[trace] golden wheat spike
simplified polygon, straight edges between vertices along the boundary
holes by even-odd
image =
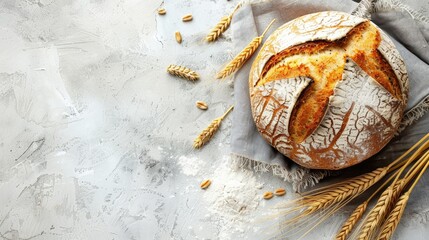
[[[420,159],[414,164],[406,178],[400,179],[400,180],[396,177],[392,184],[383,192],[376,204],[365,219],[365,221],[359,232],[358,239],[361,240],[371,239],[372,236],[377,233],[378,229],[376,229],[386,221],[386,217],[395,206],[404,188],[412,178],[416,175],[418,171],[422,169],[425,162],[423,162],[429,158],[429,151],[427,151],[427,143],[423,143],[423,144],[406,162],[402,167],[402,169],[395,175],[400,175],[410,162],[415,160],[416,153],[420,154],[421,152],[426,151]],[[412,185],[414,186],[416,182]]]
[[[260,36],[256,37],[237,55],[217,74],[216,78],[218,79],[222,79],[228,76],[243,66],[246,61],[250,58],[260,45],[264,36],[273,23],[274,23],[275,19],[274,18],[271,22]]]
[[[202,131],[198,137],[194,140],[194,145],[193,143],[194,148],[200,148],[208,142],[212,138],[219,128],[222,121],[226,116],[229,112],[233,110],[233,106],[231,106],[221,117],[217,118],[211,122],[209,126]]]
[[[387,174],[388,168],[386,167],[376,169],[371,172],[361,175],[334,185],[329,189],[324,188],[319,192],[316,191],[312,193],[295,200],[290,203],[286,203],[285,206],[287,210],[281,213],[283,215],[287,215],[294,212],[298,214],[282,223],[286,225],[294,224],[304,219],[317,212],[333,208],[338,210],[340,208],[375,184]]]
[[[369,214],[367,219],[362,228],[358,237],[359,240],[365,240],[370,239],[370,234],[374,231],[381,219],[382,218],[383,218],[387,211],[386,210],[386,205],[388,205],[391,201],[393,194],[393,186],[390,186],[383,192],[376,204]]]
[[[406,183],[405,179],[401,179],[387,188],[382,194],[376,204],[371,210],[367,217],[366,216],[365,221],[360,231],[358,238],[360,240],[367,240],[371,238],[377,230],[377,228],[384,222],[385,218],[392,208],[391,208],[395,203],[399,196]]]
[[[342,202],[348,199],[353,198],[357,196],[362,193],[373,185],[381,179],[387,174],[388,168],[384,167],[382,168],[378,168],[373,171],[353,178],[345,181],[332,189],[330,189],[319,194],[317,193],[308,196],[304,196],[302,201],[300,203],[308,202],[310,206],[309,206],[305,212],[312,213],[320,209],[325,208],[337,203]]]
[[[395,178],[396,174],[393,174],[378,187],[377,190],[373,192],[369,198],[355,209],[351,215],[344,223],[338,232],[335,238],[337,240],[343,239],[347,239],[348,236],[356,225],[356,224],[362,217],[367,208],[368,204],[378,193],[379,192],[384,189],[385,186]]]
[[[381,230],[377,238],[377,239],[382,240],[386,240],[390,239],[398,224],[402,216],[407,203],[409,198],[410,193],[408,192],[407,192],[401,196],[392,211],[387,218],[384,224],[381,228]]]
[[[337,234],[335,238],[337,240],[346,240],[347,237],[350,233],[356,224],[361,218],[366,210],[369,201],[365,201],[356,208],[345,222],[340,230]]]
[[[226,31],[229,27],[231,23],[232,18],[235,12],[241,7],[242,3],[239,3],[234,9],[232,13],[230,15],[222,17],[220,21],[218,22],[216,26],[212,28],[210,32],[206,37],[206,41],[211,42],[212,42],[218,39],[222,33]]]
[[[422,156],[419,161],[421,163],[416,163],[414,170],[409,170],[412,171],[405,180],[407,183],[413,179],[414,181],[412,185],[408,190],[408,191],[401,196],[398,201],[395,205],[381,228],[380,232],[377,239],[385,240],[389,240],[392,236],[398,225],[402,216],[408,201],[410,195],[417,183],[424,173],[429,166],[429,151],[427,148],[426,151]],[[414,177],[417,173],[419,171],[419,175],[414,179]]]
[[[199,75],[194,71],[186,67],[175,65],[174,66],[173,64],[168,66],[167,71],[169,73],[172,75],[186,79],[191,81],[195,81],[199,79]]]
[[[212,42],[218,39],[222,33],[226,31],[229,27],[232,19],[232,13],[231,15],[222,17],[221,19],[216,26],[212,28],[210,32],[206,37],[206,41],[211,42]]]

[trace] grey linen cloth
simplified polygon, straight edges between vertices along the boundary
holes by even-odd
[[[402,132],[377,155],[358,166],[349,168],[344,172],[352,172],[370,168],[392,160],[416,142],[429,131],[429,119],[428,114],[421,118],[429,108],[429,49],[428,45],[429,37],[429,24],[426,17],[418,14],[410,15],[413,11],[386,1],[363,1],[359,4],[352,1],[331,0],[327,1],[307,1],[274,0],[244,5],[234,17],[232,23],[233,39],[235,52],[239,52],[255,37],[261,34],[270,21],[275,18],[276,22],[271,28],[266,37],[281,25],[297,17],[307,14],[321,11],[332,10],[348,12],[363,17],[370,18],[391,37],[405,61],[409,76],[410,84],[409,100],[406,112],[400,131],[412,124],[416,124]],[[291,183],[296,191],[312,186],[326,176],[338,174],[338,171],[314,170],[303,168],[284,156],[266,142],[256,129],[251,113],[248,83],[248,74],[255,55],[235,74],[234,85],[234,94],[235,106],[232,123],[231,143],[232,159],[240,167],[265,172],[269,171]]]

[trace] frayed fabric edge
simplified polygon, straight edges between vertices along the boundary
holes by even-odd
[[[397,135],[401,132],[407,127],[411,125],[426,114],[429,110],[429,95],[428,95],[421,101],[415,106],[406,112],[400,124],[399,128],[397,132]]]
[[[386,11],[390,11],[392,10],[405,12],[409,14],[413,19],[425,23],[429,23],[429,18],[426,16],[416,11],[407,5],[403,4],[401,1],[393,0],[362,0],[355,9],[352,13],[352,15],[368,19],[371,19],[371,14],[373,13]]]
[[[311,170],[306,168],[300,167],[293,171],[289,170],[283,166],[270,164],[254,160],[237,154],[231,153],[231,160],[234,167],[238,169],[248,169],[252,170],[256,172],[271,172],[273,175],[281,178],[285,181],[290,182],[294,191],[299,192],[307,188],[315,186],[320,180],[328,176],[331,176],[333,172],[326,170]]]
[[[429,18],[426,16],[413,9],[400,1],[396,0],[383,0],[379,1],[374,1],[374,11],[377,12],[387,11],[394,10],[402,11],[407,13],[415,20],[425,23],[429,23]]]

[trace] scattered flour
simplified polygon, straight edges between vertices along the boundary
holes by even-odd
[[[254,220],[251,216],[258,207],[261,201],[260,190],[263,185],[257,181],[252,171],[244,169],[235,170],[231,163],[228,158],[222,160],[222,164],[215,170],[212,177],[212,183],[209,190],[204,193],[204,199],[212,216],[212,219],[216,219],[218,227],[220,225],[219,239],[234,239],[237,235],[248,231],[253,224],[249,224]]]
[[[189,176],[195,176],[203,174],[212,180],[212,183],[207,191],[204,192],[203,198],[209,212],[207,216],[214,225],[216,225],[219,231],[217,239],[233,239],[242,238],[252,232],[257,231],[253,222],[255,218],[254,215],[261,203],[261,191],[263,184],[257,181],[253,171],[236,167],[229,158],[229,156],[225,156],[222,160],[218,161],[220,164],[210,174],[204,173],[205,162],[194,156],[182,156],[178,158],[178,163],[181,168],[182,173]]]
[[[202,169],[204,165],[204,162],[196,157],[191,157],[181,156],[178,161],[178,163],[181,167],[184,174],[190,176],[196,176]]]

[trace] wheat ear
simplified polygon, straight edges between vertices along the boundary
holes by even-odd
[[[233,106],[231,106],[221,117],[217,118],[211,122],[209,126],[202,131],[198,137],[194,140],[194,145],[193,143],[194,148],[200,148],[208,142],[213,136],[216,133],[220,126],[223,119],[227,116],[229,112],[233,110]]]
[[[172,75],[186,79],[191,81],[195,81],[199,79],[199,75],[194,71],[188,68],[182,66],[174,65],[169,65],[166,71]]]
[[[378,187],[376,191],[374,191],[370,197],[356,208],[352,213],[350,216],[344,223],[338,232],[335,238],[337,240],[343,240],[347,239],[348,236],[356,225],[359,220],[361,219],[365,212],[367,208],[369,202],[391,181],[395,178],[396,174],[393,174]]]
[[[426,170],[429,165],[429,151],[427,151],[421,159],[422,163],[426,162],[425,166],[421,170],[418,165],[415,169],[415,173],[416,172],[420,171],[419,176],[415,179],[413,184],[408,191],[401,196],[391,212],[384,223],[378,236],[377,239],[382,240],[389,240],[392,236],[398,225],[402,216],[408,201],[410,195],[416,184]],[[407,177],[407,181],[413,179],[415,174],[411,174]]]
[[[392,211],[387,218],[384,225],[381,229],[382,229],[377,239],[382,240],[386,240],[390,239],[398,224],[403,213],[409,198],[410,193],[408,192],[407,192],[401,196]]]
[[[333,209],[332,214],[342,206],[362,193],[376,183],[386,175],[388,168],[386,167],[376,169],[371,172],[349,179],[326,189],[324,188],[320,191],[316,191],[283,205],[286,209],[278,213],[280,215],[288,215],[294,213],[298,213],[290,219],[283,221],[283,225],[295,224],[298,222],[303,221],[309,216],[321,210]]]
[[[429,154],[427,151],[414,165],[411,170],[406,176],[407,177],[399,180],[398,179],[402,173],[411,162],[423,152],[426,151],[429,146],[429,142],[425,142],[417,149],[401,168],[401,169],[396,175],[396,177],[390,187],[385,190],[380,197],[374,208],[370,212],[365,220],[364,225],[360,229],[360,233],[358,237],[359,240],[363,240],[370,239],[377,231],[380,226],[385,222],[386,218],[395,206],[404,188],[410,180],[417,172],[422,166],[424,160]]]
[[[366,240],[370,239],[377,230],[377,228],[381,225],[392,208],[391,208],[394,204],[398,198],[401,192],[405,185],[405,179],[401,179],[387,188],[381,195],[378,200],[375,206],[371,210],[366,218],[358,236],[358,240]]]
[[[211,42],[212,42],[218,39],[222,33],[226,31],[229,27],[231,23],[232,18],[235,12],[241,7],[242,3],[239,3],[234,9],[232,13],[230,15],[222,17],[220,21],[218,22],[216,26],[212,28],[210,32],[206,37],[206,41]]]
[[[310,214],[320,209],[325,208],[337,203],[342,202],[348,199],[353,198],[357,196],[362,193],[381,179],[387,174],[388,168],[384,166],[383,168],[379,168],[373,171],[353,178],[345,181],[332,189],[325,191],[320,194],[315,194],[311,196],[305,196],[303,202],[308,202],[311,204],[304,213]]]
[[[216,78],[218,79],[222,79],[228,76],[242,67],[247,60],[251,57],[260,45],[266,33],[273,23],[274,23],[275,19],[274,18],[271,22],[260,36],[256,37],[237,55],[217,74]]]
[[[403,159],[403,156],[407,155],[409,151],[389,165],[390,170],[394,169],[401,165],[401,170],[395,174],[396,176],[393,182],[381,195],[375,206],[371,210],[367,217],[366,217],[362,227],[360,227],[359,232],[358,239],[363,240],[370,239],[376,232],[378,227],[383,224],[387,215],[395,206],[405,186],[408,182],[409,178],[399,180],[399,178],[402,173],[406,168],[412,162],[424,151],[429,147],[429,142],[423,142],[413,154],[406,161],[401,164],[395,164],[399,159]],[[418,144],[415,144],[412,149],[415,149],[423,141],[419,141]],[[426,139],[428,135],[426,135],[422,140]]]
[[[352,230],[356,224],[361,218],[366,210],[368,203],[368,201],[365,201],[356,208],[350,216],[345,222],[340,230],[337,234],[335,238],[337,240],[345,240]]]

